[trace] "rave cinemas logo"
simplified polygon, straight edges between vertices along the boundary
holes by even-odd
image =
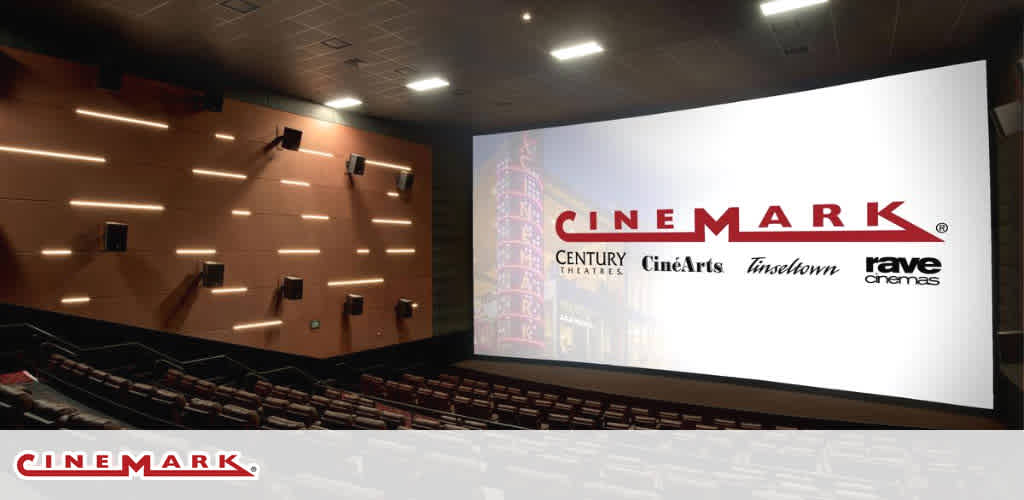
[[[931,286],[939,286],[940,278],[935,275],[941,272],[942,264],[939,259],[932,257],[919,258],[887,257],[867,257],[865,282],[872,284]]]
[[[556,261],[559,265],[561,275],[604,276],[619,276],[623,275],[625,252],[605,251],[580,251],[558,250],[555,255]]]
[[[694,208],[694,231],[675,231],[675,212],[670,209],[655,210],[654,218],[657,230],[652,232],[638,232],[639,215],[637,210],[612,212],[614,232],[598,232],[598,212],[589,212],[589,223],[587,232],[567,232],[565,226],[576,219],[577,213],[573,211],[562,212],[555,221],[555,228],[558,235],[564,242],[704,242],[707,238],[707,230],[716,235],[727,229],[728,242],[796,242],[800,243],[819,242],[942,242],[942,240],[894,213],[905,202],[893,201],[881,208],[879,202],[868,202],[866,208],[866,230],[828,229],[791,230],[792,226],[786,213],[779,205],[768,206],[758,227],[766,231],[745,231],[740,229],[740,208],[730,207],[718,218],[713,217],[705,208]],[[816,204],[811,206],[812,228],[824,228],[826,220],[831,228],[844,228],[842,209],[838,204]],[[881,220],[894,224],[898,230],[878,228]]]
[[[192,452],[183,457],[175,452],[168,452],[159,457],[151,452],[141,452],[137,454],[122,452],[116,455],[106,451],[95,452],[90,458],[83,452],[64,452],[59,455],[51,451],[46,452],[22,451],[14,459],[14,471],[19,478],[29,480],[91,479],[96,480],[149,479],[180,480],[258,480],[258,467],[252,464],[244,466],[236,462],[240,453],[220,451],[212,455],[204,452]]]

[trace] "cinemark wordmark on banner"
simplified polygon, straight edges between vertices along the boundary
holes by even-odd
[[[51,451],[39,452],[27,450],[16,455],[13,466],[18,478],[28,480],[116,480],[139,479],[184,480],[258,480],[259,467],[254,464],[243,465],[238,463],[240,453],[220,451],[212,454],[204,452],[191,452],[184,455],[171,451],[159,455],[148,451],[136,453],[99,451],[89,455],[80,451],[66,451],[59,453]]]
[[[716,219],[704,208],[694,208],[694,230],[689,232],[672,231],[675,227],[675,212],[671,209],[656,209],[654,216],[658,232],[628,232],[639,228],[639,215],[637,210],[615,211],[613,215],[615,232],[592,232],[598,229],[598,212],[589,212],[589,232],[568,232],[565,228],[567,222],[573,222],[577,215],[575,211],[563,211],[555,222],[556,233],[562,241],[595,243],[600,242],[706,242],[708,230],[716,236],[728,227],[728,241],[760,243],[783,242],[811,243],[816,242],[897,242],[936,243],[944,241],[894,213],[905,202],[895,201],[882,206],[877,202],[868,202],[866,210],[866,230],[830,229],[794,230],[784,209],[779,205],[768,206],[758,226],[762,229],[781,229],[761,231],[744,231],[740,229],[740,209],[732,206]],[[823,228],[827,222],[833,228],[843,228],[842,207],[836,204],[816,204],[811,207],[814,228]],[[895,225],[898,229],[887,229],[880,227],[880,219]]]

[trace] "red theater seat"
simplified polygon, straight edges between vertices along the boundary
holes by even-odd
[[[235,429],[258,429],[260,426],[260,418],[258,413],[254,410],[230,404],[223,406],[217,417],[218,428]]]
[[[299,422],[278,416],[272,416],[265,419],[263,427],[264,429],[283,430],[299,430],[304,428],[303,424]]]

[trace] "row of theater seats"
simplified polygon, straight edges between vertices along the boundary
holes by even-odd
[[[370,374],[363,374],[360,379],[360,390],[366,394],[444,411],[530,428],[571,429],[743,429],[752,430],[768,428],[790,429],[794,427],[768,426],[758,422],[741,422],[736,419],[684,413],[676,409],[666,408],[655,410],[646,407],[630,406],[609,400],[585,399],[571,395],[537,391],[511,385],[494,383],[442,373],[436,380],[409,373],[403,373],[400,380],[389,380]]]
[[[108,373],[58,354],[52,354],[49,361],[50,372],[68,383],[163,421],[172,426],[199,429],[367,429],[374,430],[397,429],[470,429],[485,428],[487,426],[450,415],[437,419],[422,415],[409,415],[379,407],[377,402],[354,392],[325,388],[322,394],[314,394],[258,380],[251,391],[214,383],[170,368],[156,384],[141,383]]]
[[[121,428],[112,421],[85,413],[76,408],[56,403],[43,399],[34,398],[30,391],[19,387],[4,385],[0,384],[0,428],[17,429],[116,429]]]

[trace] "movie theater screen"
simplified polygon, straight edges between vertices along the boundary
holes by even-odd
[[[632,118],[474,137],[474,340],[476,354],[602,364],[768,381],[989,409],[993,406],[992,286],[989,151],[985,62],[974,62],[768,98]]]

